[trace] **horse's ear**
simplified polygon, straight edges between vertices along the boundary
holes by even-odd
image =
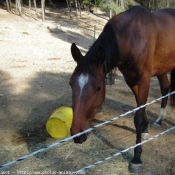
[[[77,63],[80,61],[83,56],[78,48],[74,42],[71,47],[71,50],[72,56]]]
[[[97,63],[99,64],[103,64],[105,60],[105,50],[100,46],[97,52]]]

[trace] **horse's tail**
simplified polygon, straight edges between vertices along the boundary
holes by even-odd
[[[174,68],[171,72],[170,77],[170,82],[171,84],[170,89],[170,93],[174,91],[175,91],[175,70]],[[175,94],[172,94],[170,97],[170,103],[174,108],[175,106]]]

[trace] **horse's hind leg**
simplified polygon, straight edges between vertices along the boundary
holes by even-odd
[[[161,103],[161,107],[159,117],[157,119],[151,126],[155,128],[160,127],[161,125],[162,120],[166,118],[166,108],[168,97],[164,98],[163,98]],[[158,79],[160,84],[161,92],[162,96],[163,96],[167,95],[169,91],[170,85],[167,75],[168,74],[165,74],[157,76]]]

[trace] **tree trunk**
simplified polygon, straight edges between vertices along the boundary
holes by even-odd
[[[148,9],[151,9],[151,2],[149,0],[148,4],[149,2],[148,6]]]
[[[36,0],[33,0],[34,5],[35,9],[36,14],[37,12]],[[45,6],[45,0],[44,1],[44,6]],[[40,0],[42,1],[44,0]],[[45,7],[44,7],[44,8],[45,8]]]
[[[75,0],[76,13],[76,18],[78,18],[78,4],[77,0]]]
[[[16,10],[20,11],[19,12],[19,16],[21,16],[22,12],[21,1],[20,0],[16,0]]]
[[[125,9],[124,4],[124,0],[120,0],[120,2],[122,9]]]
[[[116,0],[116,3],[119,7],[119,0]]]
[[[9,8],[11,12],[11,7],[12,5],[11,0],[9,0]]]
[[[45,21],[45,0],[41,0],[42,10],[42,20]]]
[[[10,7],[9,2],[10,1],[6,0],[7,11],[10,12]]]
[[[158,8],[158,0],[155,0],[155,8],[153,9],[157,10]]]
[[[70,0],[66,0],[67,5],[68,7],[70,18],[72,18],[72,14],[71,16],[72,11],[71,7]]]
[[[82,0],[78,0],[78,7],[80,14],[80,19],[81,17],[81,2],[80,1]]]
[[[29,0],[29,10],[31,10],[31,0]]]
[[[169,0],[167,0],[166,3],[166,7],[169,8]]]

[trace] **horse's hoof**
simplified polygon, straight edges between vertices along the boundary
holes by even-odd
[[[143,171],[143,164],[142,163],[138,164],[130,163],[129,167],[129,171],[132,173],[139,173]]]
[[[147,140],[149,139],[149,133],[142,133],[142,139]]]
[[[160,128],[161,126],[159,123],[155,122],[150,126],[153,128]]]

